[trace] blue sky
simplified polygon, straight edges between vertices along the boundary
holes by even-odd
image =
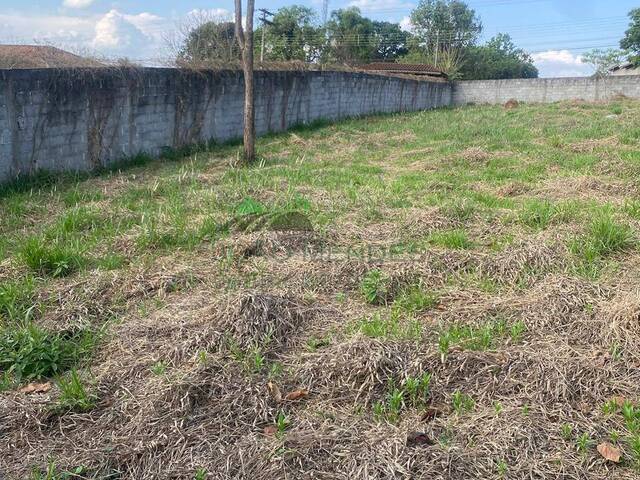
[[[174,38],[177,27],[198,10],[210,12],[218,16],[230,15],[233,8],[233,0],[206,1],[199,0],[0,0],[0,43],[52,43],[75,51],[95,53],[110,57],[126,57],[140,61],[153,61],[166,55],[166,37]],[[580,54],[590,49],[616,46],[628,25],[627,12],[640,6],[639,0],[470,0],[466,2],[480,15],[485,28],[484,37],[488,38],[498,32],[510,33],[518,45],[531,52],[543,76],[561,76],[584,75],[591,73],[591,67],[580,62]],[[408,28],[408,16],[417,0],[330,0],[329,10],[354,5],[359,6],[364,14],[374,19],[400,22]],[[274,9],[294,3],[304,4],[321,10],[321,0],[284,1],[280,0],[256,0],[256,7]]]

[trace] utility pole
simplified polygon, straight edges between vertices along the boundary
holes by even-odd
[[[271,25],[274,23],[267,19],[267,15],[273,17],[274,14],[266,9],[262,8],[257,10],[261,13],[259,20],[262,24],[261,43],[260,62],[264,62],[264,50],[265,36],[265,32],[267,25]]]
[[[435,63],[434,67],[439,68],[438,66],[438,62],[439,44],[439,35],[440,33],[438,29],[436,32],[435,57],[435,59],[434,63]]]

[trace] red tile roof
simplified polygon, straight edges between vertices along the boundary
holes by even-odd
[[[94,67],[103,66],[99,62],[78,56],[60,49],[49,46],[27,45],[0,45],[0,68],[9,69],[50,68],[89,67]]]

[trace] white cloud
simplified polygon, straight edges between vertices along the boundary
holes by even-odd
[[[85,8],[89,6],[94,3],[95,0],[64,0],[63,4],[65,7],[74,8]]]
[[[567,50],[550,50],[533,54],[532,57],[536,66],[539,70],[541,77],[560,77],[587,76],[593,74],[594,70],[592,66],[582,61],[582,57]]]
[[[400,27],[403,31],[412,32],[413,30],[413,26],[412,24],[409,16],[406,16],[401,19],[399,23]]]
[[[400,0],[353,0],[347,5],[357,7],[364,12],[370,12],[400,9],[410,9],[414,7],[414,4]]]

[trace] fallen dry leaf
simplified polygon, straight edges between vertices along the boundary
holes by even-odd
[[[413,446],[428,445],[434,445],[435,443],[428,435],[427,433],[421,432],[409,432],[407,435],[407,440],[406,445],[409,447]]]
[[[607,442],[603,442],[598,445],[597,449],[601,456],[607,460],[612,462],[619,463],[620,461],[621,453],[619,449],[611,444]]]
[[[308,395],[308,391],[307,391],[303,389],[299,389],[288,393],[285,397],[285,400],[293,401],[304,397]]]
[[[277,427],[273,425],[269,425],[269,426],[264,427],[263,431],[264,435],[270,436],[275,435],[275,434],[277,431]]]
[[[276,403],[280,403],[282,400],[282,395],[280,390],[278,386],[270,381],[267,384],[267,389],[270,395],[274,400]]]
[[[34,393],[44,393],[50,390],[52,386],[50,382],[44,383],[30,383],[24,387],[20,388],[19,392],[27,394]]]

